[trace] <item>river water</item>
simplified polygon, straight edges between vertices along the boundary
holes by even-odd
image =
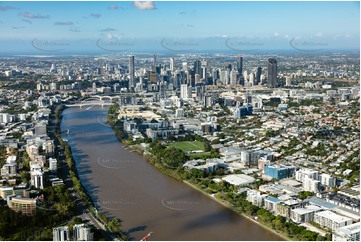
[[[95,202],[98,209],[108,216],[121,218],[122,222],[122,227],[131,240],[139,240],[149,232],[154,232],[148,240],[282,240],[282,238],[222,206],[210,198],[194,189],[163,174],[150,164],[140,155],[129,151],[122,146],[109,126],[105,122],[108,107],[94,107],[82,109],[74,107],[64,110],[61,130],[70,129],[70,134],[64,136],[69,142],[72,149],[81,181]]]

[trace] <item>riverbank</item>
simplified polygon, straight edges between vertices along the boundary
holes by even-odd
[[[185,180],[181,181],[185,184],[202,193],[208,197],[212,199],[223,206],[233,211],[239,215],[243,217],[252,222],[253,222],[274,234],[281,237],[286,241],[290,241],[290,239],[283,235],[264,225],[250,217],[242,213],[240,213],[231,205],[228,202],[220,200],[215,197],[210,195],[200,188],[193,184],[188,181]]]
[[[100,226],[103,230],[105,236],[110,240],[126,240],[126,237],[119,228],[115,228],[111,229],[118,219],[111,219],[106,216],[100,212],[97,211],[95,204],[92,198],[89,194],[87,190],[81,182],[78,172],[75,160],[70,146],[67,141],[60,136],[61,130],[60,126],[62,119],[62,112],[67,108],[62,105],[60,105],[55,108],[54,114],[55,120],[55,128],[53,133],[58,142],[62,147],[64,151],[65,159],[74,190],[78,193],[84,205],[84,206],[91,212],[87,215],[92,217]]]
[[[149,155],[150,153],[145,149],[139,148],[141,147],[137,145],[134,145],[130,146],[126,146],[128,150],[132,151],[144,156],[146,160],[158,169],[158,170],[172,178],[182,182],[192,188],[215,201],[219,204],[231,210],[237,214],[258,225],[272,233],[280,237],[286,241],[290,241],[290,238],[289,238],[284,235],[279,233],[265,225],[255,220],[251,217],[237,211],[237,209],[228,202],[224,200],[219,199],[214,196],[212,196],[208,193],[194,184],[189,181],[181,179],[176,179],[180,177],[175,177],[168,172],[168,170],[166,171],[163,170],[167,168],[162,167],[162,168],[157,165],[158,163],[153,162]],[[148,153],[148,155],[145,154]]]
[[[172,158],[178,157],[169,153],[166,144],[161,144],[164,142],[150,142],[147,138],[142,142],[148,145],[140,145],[143,149],[143,155],[146,161],[150,163],[162,173],[181,182],[186,184],[198,192],[202,193],[223,207],[225,207],[235,212],[235,216],[241,216],[259,227],[259,231],[265,230],[271,234],[277,236],[277,239],[304,241],[327,240],[326,238],[295,224],[291,221],[287,221],[286,218],[276,215],[265,209],[254,205],[249,202],[242,196],[236,195],[235,191],[235,187],[231,186],[227,183],[215,183],[211,181],[214,174],[205,174],[198,170],[194,170],[186,171],[181,168],[179,160],[184,161],[184,159],[180,159],[171,166],[173,161]],[[133,143],[130,137],[123,139],[117,135],[122,133],[122,136],[128,135],[123,129],[122,120],[113,119],[114,126],[112,127],[116,134],[119,141],[129,144]],[[205,179],[200,183],[196,182],[198,178]],[[108,113],[108,117],[115,115]],[[127,149],[132,149],[131,144]],[[210,193],[216,194],[210,197]],[[195,184],[202,185],[200,188]],[[258,222],[253,217],[257,217]],[[180,154],[175,151],[174,153]],[[171,160],[169,161],[170,156]]]
[[[222,206],[227,208],[231,210],[240,216],[258,225],[268,231],[280,237],[286,241],[289,241],[290,239],[283,235],[278,233],[272,229],[266,226],[246,215],[238,211],[230,204],[226,201],[223,201],[209,194],[200,188],[186,180],[182,179],[176,171],[168,169],[155,161],[156,157],[150,153],[147,149],[138,145],[128,145],[126,141],[121,137],[120,132],[117,132],[115,125],[111,125],[112,129],[114,132],[119,142],[129,151],[134,152],[138,154],[143,156],[147,162],[148,162],[158,169],[162,173],[166,175],[187,185],[197,191],[210,198]],[[115,124],[115,122],[108,121],[109,124]],[[110,117],[108,112],[108,118]]]

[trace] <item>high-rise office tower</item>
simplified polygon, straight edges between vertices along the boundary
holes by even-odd
[[[258,67],[256,71],[256,77],[254,85],[259,85],[257,84],[261,83],[261,79],[262,69],[261,67]]]
[[[195,74],[195,84],[199,84],[201,81],[200,75],[199,74]]]
[[[249,76],[249,86],[253,86],[254,84],[255,79],[255,75],[252,71]]]
[[[170,58],[170,69],[172,73],[174,70],[174,58]]]
[[[92,93],[93,95],[97,94],[97,89],[96,84],[97,83],[93,82],[92,87]]]
[[[202,75],[202,66],[201,61],[197,60],[194,62],[194,74],[197,74]]]
[[[219,74],[217,69],[213,69],[212,73],[212,77],[213,85],[216,85],[216,82],[219,77],[219,75],[217,74]]]
[[[187,62],[183,62],[182,65],[183,71],[187,71],[188,69],[188,67]]]
[[[197,85],[196,86],[196,97],[197,101],[202,101],[204,97],[205,91],[205,86],[203,84],[199,84]]]
[[[235,69],[233,69],[230,73],[230,83],[231,85],[235,85],[239,84],[237,82],[237,77],[238,71]]]
[[[206,79],[207,69],[207,61],[206,60],[202,60],[201,64],[202,72],[202,78],[205,79]]]
[[[243,57],[239,56],[237,58],[237,70],[239,74],[242,74],[243,72]]]
[[[267,73],[268,73],[267,78],[267,85],[272,88],[277,87],[277,60],[273,58],[269,58],[268,60],[268,64]]]
[[[222,70],[220,73],[220,81],[225,85],[229,84],[229,74],[230,74],[229,70]]]
[[[161,99],[162,99],[166,98],[166,95],[167,83],[163,81],[161,81],[159,85],[159,94]]]
[[[129,89],[134,88],[134,56],[130,56],[129,59],[129,73],[130,77],[129,82]]]
[[[248,79],[248,73],[246,69],[243,73],[243,77],[244,83],[246,83]]]
[[[157,62],[157,58],[155,54],[153,56],[153,70],[155,71],[156,70]]]
[[[181,84],[181,87],[180,98],[184,99],[188,98],[188,85],[186,84]]]

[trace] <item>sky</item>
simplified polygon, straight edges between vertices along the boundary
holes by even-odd
[[[0,53],[14,51],[21,52],[32,51],[39,52],[43,51],[56,52],[82,50],[117,51],[148,50],[157,49],[166,51],[177,52],[196,50],[209,50],[214,49],[245,52],[266,49],[290,49],[304,51],[324,49],[359,49],[360,39],[360,9],[359,2],[203,2],[144,2],[140,1],[128,2],[26,2],[0,2]]]

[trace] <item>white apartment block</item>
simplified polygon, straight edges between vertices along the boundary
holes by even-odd
[[[247,201],[251,202],[254,206],[255,205],[262,208],[264,199],[267,195],[260,195],[262,194],[258,191],[254,190],[248,190],[247,193]]]
[[[69,229],[68,226],[61,226],[63,227],[59,227],[53,228],[53,241],[69,241],[70,239]]]
[[[313,221],[315,212],[322,210],[323,209],[319,207],[314,205],[309,205],[302,208],[296,208],[291,210],[290,217],[293,222],[298,223],[306,223],[312,221]]]
[[[332,241],[360,241],[360,230],[361,230],[360,226],[360,222],[353,224],[342,227],[335,230],[332,235]]]
[[[352,220],[353,219],[342,216],[330,211],[323,211],[315,213],[314,218],[314,222],[320,225],[321,226],[329,228],[333,231],[341,227],[346,226],[352,224]]]
[[[314,180],[310,178],[306,177],[303,180],[302,185],[303,183],[303,190],[312,192],[317,193],[319,190],[319,183],[321,183],[317,180]]]
[[[78,224],[73,226],[73,231],[74,235],[73,240],[76,241],[92,241],[93,239],[93,233],[92,233],[90,228],[86,226],[84,225],[86,224]]]

